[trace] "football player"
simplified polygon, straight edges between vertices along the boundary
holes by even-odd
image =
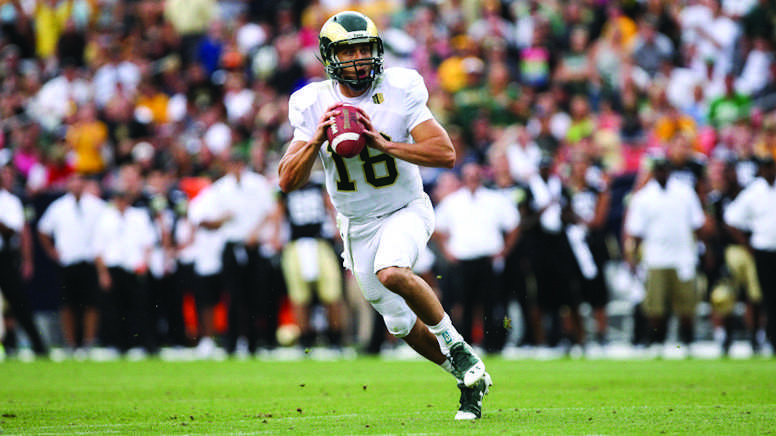
[[[406,342],[421,355],[455,376],[461,391],[460,407],[455,419],[475,419],[481,417],[481,401],[492,382],[482,361],[456,330],[431,287],[411,270],[433,231],[434,214],[430,199],[423,190],[419,166],[452,168],[455,163],[455,152],[448,134],[435,119],[427,106],[428,94],[423,78],[413,69],[383,67],[383,42],[373,21],[361,13],[346,11],[334,15],[325,22],[319,35],[320,59],[325,65],[329,80],[312,83],[292,94],[289,103],[289,118],[294,130],[293,138],[279,165],[279,185],[285,193],[302,187],[309,178],[315,160],[320,156],[325,172],[327,190],[337,211],[337,223],[344,245],[344,265],[352,271],[365,297],[382,316],[389,331]],[[340,111],[338,106],[343,103],[358,107],[358,117],[364,128],[367,146],[355,157],[345,158],[333,152],[326,140],[326,131]]]

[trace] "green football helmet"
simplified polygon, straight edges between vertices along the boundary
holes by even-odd
[[[382,40],[378,33],[377,27],[371,19],[360,13],[352,11],[345,11],[336,14],[328,19],[323,25],[319,35],[319,44],[321,59],[326,69],[327,74],[333,79],[350,87],[355,90],[363,90],[370,86],[383,70],[383,58],[384,50]],[[337,59],[336,55],[339,47],[348,44],[368,43],[371,47],[372,57],[343,62]],[[369,72],[365,77],[350,79],[345,78],[343,72],[345,68],[365,67],[369,67]]]

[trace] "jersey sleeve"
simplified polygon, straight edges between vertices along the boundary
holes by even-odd
[[[214,218],[213,214],[208,212],[215,210],[215,204],[212,200],[214,196],[212,193],[212,185],[206,188],[198,195],[190,201],[188,213],[190,222],[195,226],[199,225],[206,220]]]
[[[16,232],[21,232],[24,226],[24,210],[21,202],[15,197],[10,197],[13,199],[5,204],[9,208],[0,216],[0,220],[3,224]]]
[[[743,191],[735,200],[731,202],[725,210],[723,215],[725,223],[733,227],[746,231],[751,230],[750,225],[750,218],[749,196],[747,191]]]
[[[690,204],[689,204],[691,216],[690,217],[692,227],[697,230],[701,228],[705,223],[706,218],[699,199],[697,195],[694,191],[688,189],[690,198]]]
[[[58,203],[52,203],[44,212],[39,221],[37,225],[38,231],[48,236],[52,236],[55,227],[54,218],[55,213],[54,210]]]
[[[107,245],[110,240],[110,220],[113,215],[113,211],[108,210],[98,218],[95,227],[92,242],[92,252],[99,257],[104,255]]]
[[[448,198],[444,198],[437,206],[435,212],[435,227],[437,231],[444,233],[448,233],[450,225],[450,209],[449,204],[450,202]]]
[[[502,211],[500,223],[501,231],[510,232],[520,224],[520,217],[517,208],[508,200],[504,197],[498,196],[497,198],[500,204],[498,208]]]
[[[405,113],[407,114],[408,128],[410,132],[418,125],[426,120],[433,119],[433,115],[427,105],[429,94],[422,77],[417,71],[411,70],[407,70],[409,84],[407,88],[407,94],[405,97]]]
[[[641,193],[636,193],[633,197],[627,211],[625,222],[625,230],[627,234],[638,237],[643,237],[646,229],[646,225],[645,214],[642,206],[643,198]]]
[[[299,90],[292,94],[289,100],[289,121],[294,130],[293,135],[292,142],[301,141],[307,142],[313,136],[317,123],[311,115],[310,108],[314,100],[313,91],[309,86]]]
[[[139,214],[138,213],[140,230],[139,234],[142,240],[141,241],[143,248],[147,249],[152,247],[157,241],[157,234],[153,224],[147,213],[141,210]]]

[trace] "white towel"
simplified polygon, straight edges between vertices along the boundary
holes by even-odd
[[[562,186],[560,180],[556,177],[551,177],[546,184],[538,174],[530,180],[530,187],[534,197],[534,206],[538,209],[546,208],[540,217],[540,221],[543,228],[548,231],[555,233],[560,232],[562,228],[560,199]]]
[[[575,224],[567,226],[566,230],[566,234],[572,250],[582,273],[585,278],[589,280],[595,278],[598,273],[598,269],[594,261],[592,254],[586,241],[586,228],[582,225]]]

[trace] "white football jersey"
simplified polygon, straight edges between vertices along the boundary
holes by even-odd
[[[394,142],[412,143],[411,130],[419,124],[434,117],[427,106],[428,93],[422,77],[414,70],[402,68],[388,68],[367,92],[356,98],[349,98],[342,95],[337,82],[330,80],[312,83],[294,93],[289,100],[289,120],[294,129],[293,141],[309,141],[326,109],[337,102],[343,102],[362,108],[370,117],[375,128]],[[413,200],[423,196],[423,186],[418,166],[367,147],[359,155],[352,158],[344,158],[333,153],[325,141],[319,152],[325,171],[327,189],[338,212],[351,219],[379,217],[400,209]]]

